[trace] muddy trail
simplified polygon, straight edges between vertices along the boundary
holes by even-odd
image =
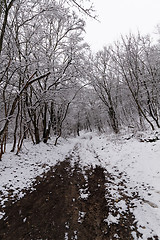
[[[125,183],[122,177],[122,173],[118,172],[119,180],[119,184],[116,188],[119,197],[117,198],[111,194],[115,176],[112,175],[105,169],[100,166],[89,166],[85,168],[80,165],[78,160],[73,162],[72,160],[73,156],[71,155],[64,160],[64,161],[57,164],[41,177],[37,177],[34,187],[35,191],[26,191],[26,195],[21,199],[13,203],[9,203],[5,210],[6,214],[4,218],[0,220],[0,240],[72,240],[76,239],[81,240],[109,240],[113,239],[130,240],[141,237],[141,235],[137,229],[135,218],[132,212],[134,205],[132,201],[135,198],[139,198],[138,193],[134,192],[128,195]],[[126,210],[118,206],[118,201],[123,201],[126,206]]]

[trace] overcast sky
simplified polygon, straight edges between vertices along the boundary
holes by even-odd
[[[97,11],[97,15],[99,15],[99,19],[102,23],[99,23],[94,20],[88,19],[86,29],[86,36],[85,40],[91,45],[92,49],[96,51],[100,49],[105,45],[111,43],[116,40],[119,39],[121,34],[124,35],[128,34],[129,32],[138,33],[138,29],[143,35],[148,33],[154,37],[156,30],[156,25],[160,24],[160,0],[91,0],[94,4]]]

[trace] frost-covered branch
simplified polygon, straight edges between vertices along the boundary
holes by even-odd
[[[25,84],[19,92],[14,99],[10,110],[5,122],[4,126],[0,132],[0,136],[3,135],[3,134],[8,126],[9,122],[9,119],[13,116],[16,106],[16,105],[20,98],[22,94],[28,87],[29,86],[35,82],[46,77],[51,73],[49,72],[34,79],[32,79],[36,73],[37,72],[34,72],[31,77],[27,80]]]

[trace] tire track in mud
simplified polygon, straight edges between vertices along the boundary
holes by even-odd
[[[132,194],[128,194],[126,188],[125,181],[122,177],[122,173],[118,173],[114,176],[101,166],[91,166],[85,168],[81,166],[78,151],[78,145],[76,145],[72,152],[68,155],[64,161],[51,168],[42,178],[38,177],[34,186],[35,190],[31,192],[27,190],[25,196],[13,204],[9,205],[5,210],[5,218],[0,220],[0,239],[3,240],[72,240],[109,240],[116,239],[131,240],[139,237],[142,235],[138,232],[134,216],[131,211],[133,207],[132,199],[139,197],[137,193]],[[114,182],[119,178],[118,185]]]

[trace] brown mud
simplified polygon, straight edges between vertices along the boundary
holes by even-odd
[[[141,236],[137,229],[135,218],[131,210],[133,209],[132,199],[138,196],[135,192],[133,196],[127,195],[126,187],[124,181],[120,181],[118,188],[120,198],[114,199],[110,192],[110,184],[114,182],[114,176],[107,172],[107,170],[99,166],[82,169],[78,161],[71,164],[72,155],[62,162],[51,168],[42,178],[37,177],[34,191],[26,191],[26,195],[21,199],[7,206],[5,210],[5,214],[4,218],[0,220],[0,240],[77,240],[112,240],[116,239],[127,240],[134,240],[133,233],[137,238]],[[120,211],[116,204],[119,200],[124,200],[127,207],[127,211]],[[111,214],[114,219],[118,216],[118,220],[112,222],[108,221]],[[121,180],[121,173],[119,173],[119,177]]]

